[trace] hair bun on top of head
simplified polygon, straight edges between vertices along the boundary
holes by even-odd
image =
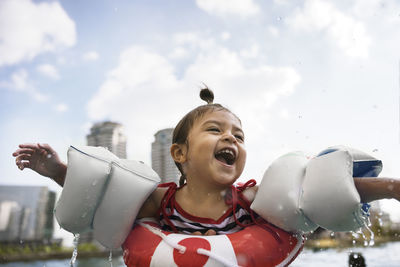
[[[200,94],[200,98],[205,101],[208,103],[206,104],[213,104],[214,96],[213,92],[206,86],[205,88],[201,89]]]

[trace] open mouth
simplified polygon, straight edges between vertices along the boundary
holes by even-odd
[[[235,151],[231,149],[226,148],[219,151],[215,154],[215,158],[219,161],[223,162],[225,164],[229,165],[233,165],[236,159],[236,155]]]

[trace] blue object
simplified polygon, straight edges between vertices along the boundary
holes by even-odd
[[[357,159],[353,159],[353,177],[377,177],[381,171],[383,166],[382,161],[374,158],[362,152],[360,153],[365,154],[365,158]],[[320,152],[317,156],[325,155],[343,149],[339,148],[331,147]],[[367,203],[362,203],[361,211],[367,216],[370,216],[369,210],[371,205]],[[351,149],[349,149],[350,154],[353,156]],[[357,154],[361,151],[353,151]]]
[[[365,158],[367,159],[357,160],[353,160],[353,177],[377,177],[381,171],[383,166],[382,161],[377,159],[371,158]],[[340,150],[339,148],[329,148],[325,150],[324,150],[317,155],[318,156],[326,155],[327,154]]]

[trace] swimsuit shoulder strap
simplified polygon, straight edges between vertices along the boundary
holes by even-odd
[[[172,182],[168,183],[165,183],[161,184],[157,187],[162,188],[168,187],[166,188],[168,188],[163,197],[161,203],[159,211],[159,214],[161,214],[168,225],[172,228],[174,232],[178,232],[177,231],[174,225],[170,220],[169,218],[173,213],[174,207],[172,199],[176,193],[177,187],[176,183]]]

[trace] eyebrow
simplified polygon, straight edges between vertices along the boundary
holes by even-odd
[[[219,122],[221,121],[213,120],[208,120],[204,122],[203,125],[211,124],[215,124],[219,126],[223,125],[224,123]],[[244,133],[241,127],[236,127],[238,126],[233,125],[233,129],[237,131],[240,131],[244,136]]]

